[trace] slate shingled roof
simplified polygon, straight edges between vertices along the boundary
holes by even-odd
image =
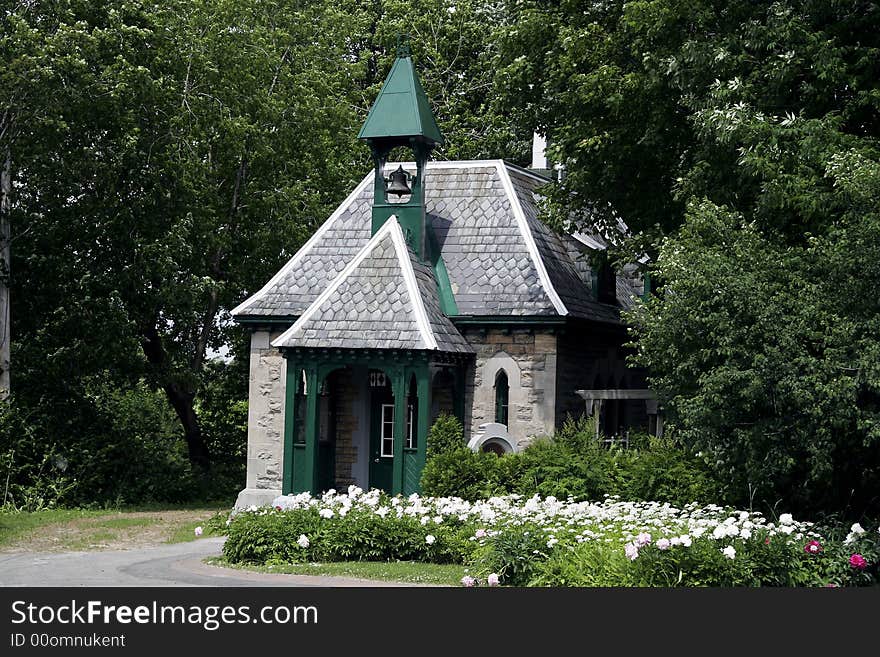
[[[456,353],[470,353],[472,349],[441,310],[433,270],[419,262],[407,245],[401,228],[396,218],[392,216],[291,327],[271,344],[277,347],[312,347],[432,350]]]
[[[437,239],[460,316],[571,316],[607,322],[619,322],[619,307],[599,303],[592,298],[589,267],[575,256],[588,247],[574,239],[557,235],[538,219],[535,192],[546,180],[500,160],[428,163],[425,179],[426,212]],[[303,314],[371,238],[372,171],[298,252],[262,289],[231,312],[236,317],[273,317],[291,320]],[[405,169],[414,170],[412,163],[402,163]],[[399,163],[388,163],[389,170],[397,167]]]

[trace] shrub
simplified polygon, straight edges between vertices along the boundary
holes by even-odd
[[[439,455],[460,449],[465,447],[463,428],[459,420],[453,415],[441,413],[430,428],[427,438],[426,451],[427,459],[429,460]]]
[[[435,448],[430,454],[422,474],[421,485],[424,495],[453,496],[472,501],[494,495],[514,493],[529,497],[535,495],[578,500],[600,499],[607,494],[631,500],[649,500],[681,505],[693,502],[723,501],[725,487],[714,478],[705,462],[690,451],[679,446],[669,439],[644,436],[633,437],[631,449],[605,448],[596,440],[592,419],[568,420],[553,438],[538,438],[522,452],[499,457],[490,453],[474,452],[463,445],[460,424],[453,418],[441,417],[432,428],[428,444],[430,450],[433,435]]]

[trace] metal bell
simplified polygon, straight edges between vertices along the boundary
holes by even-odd
[[[409,174],[400,165],[399,168],[390,174],[386,191],[389,194],[393,194],[399,196],[408,195],[412,193],[412,191],[408,184],[408,180]]]

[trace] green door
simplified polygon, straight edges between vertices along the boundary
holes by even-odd
[[[393,464],[394,442],[393,430],[394,424],[394,401],[389,379],[384,373],[371,370],[369,375],[371,395],[370,414],[370,455],[369,484],[370,488],[377,488],[387,491],[391,491],[393,480]]]

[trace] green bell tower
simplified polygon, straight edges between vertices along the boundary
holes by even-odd
[[[374,200],[372,212],[372,235],[392,216],[396,215],[411,247],[422,260],[426,260],[426,225],[424,191],[425,165],[433,148],[445,142],[431,110],[429,102],[416,74],[408,47],[399,44],[396,59],[371,110],[358,136],[368,144],[371,150],[375,166]],[[416,165],[416,173],[412,175],[400,167],[385,178],[385,164],[392,150],[399,146],[409,147]],[[389,196],[397,197],[397,202],[390,200]]]

